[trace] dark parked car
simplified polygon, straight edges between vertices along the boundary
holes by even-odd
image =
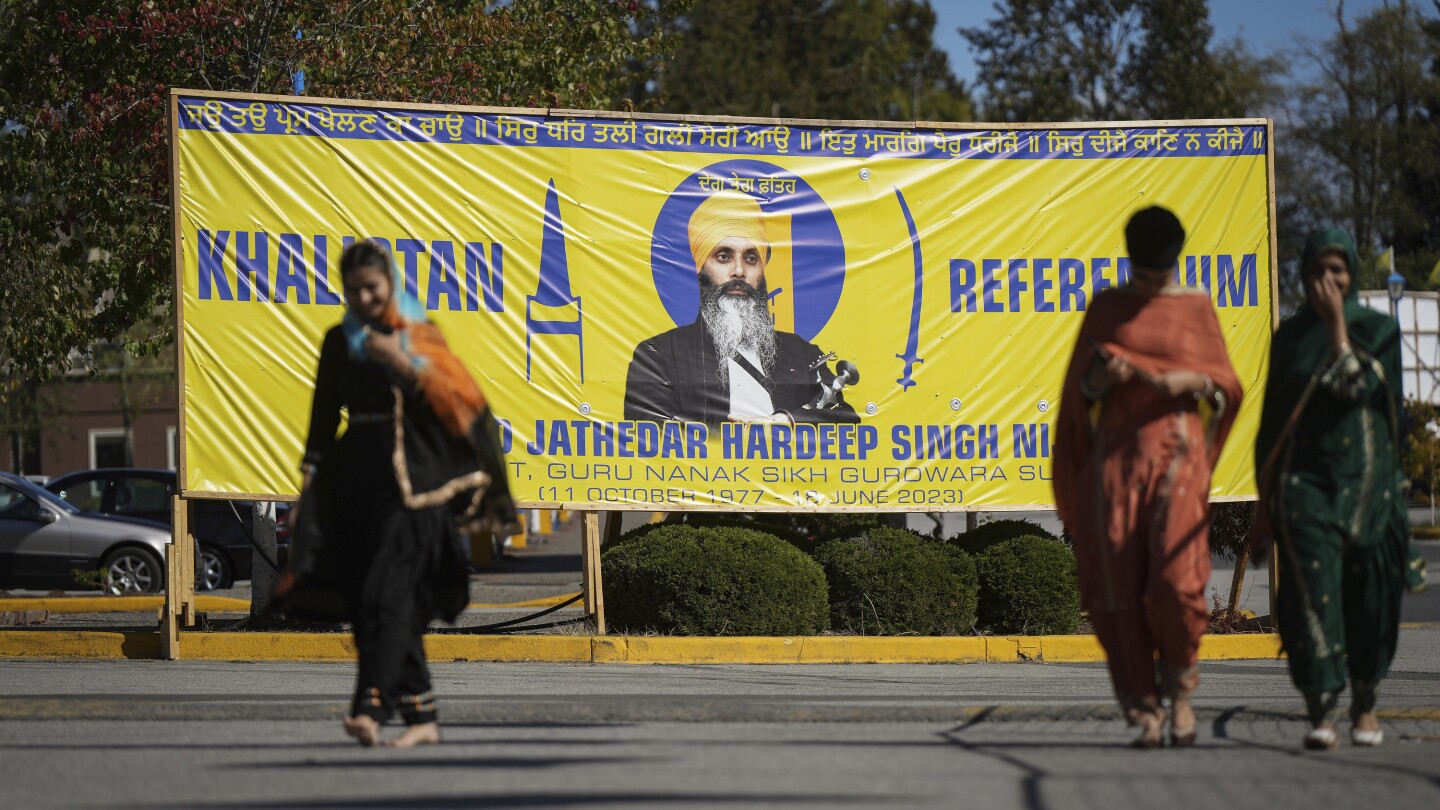
[[[76,586],[71,570],[91,571],[104,568],[107,572],[106,589],[112,593],[159,593],[165,584],[164,550],[172,532],[162,524],[140,518],[119,518],[86,513],[44,489],[16,475],[0,472],[0,588],[64,588]]]
[[[70,473],[50,479],[45,488],[85,511],[158,521],[168,526],[172,524],[171,498],[177,491],[176,471],[161,469],[105,468]],[[245,501],[190,499],[190,530],[200,546],[196,585],[197,591],[229,587],[237,580],[251,579],[254,548],[249,540],[254,534],[252,503]],[[288,537],[282,528],[277,535],[278,564],[283,565],[288,555]]]

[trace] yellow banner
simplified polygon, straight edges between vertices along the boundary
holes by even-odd
[[[502,418],[513,491],[521,503],[581,508],[934,511],[1046,507],[1052,503],[1050,454],[1063,370],[1088,301],[1129,278],[1122,227],[1135,209],[1157,203],[1176,211],[1190,234],[1179,268],[1183,282],[1208,287],[1247,397],[1214,478],[1213,497],[1253,497],[1251,456],[1271,331],[1273,264],[1268,178],[1269,132],[1266,121],[1015,128],[881,127],[589,116],[178,92],[173,95],[183,396],[181,472],[185,493],[289,497],[297,491],[320,339],[343,315],[338,256],[355,238],[378,238]]]

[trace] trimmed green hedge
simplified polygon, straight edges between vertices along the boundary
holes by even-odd
[[[1023,536],[1033,536],[1059,539],[1032,521],[1013,519],[1003,519],[984,523],[971,530],[958,533],[949,538],[947,542],[954,544],[962,550],[973,555],[1001,542]]]
[[[862,635],[920,634],[925,635],[972,633],[976,616],[976,567],[970,557],[956,548],[906,530],[875,526],[852,538],[833,540],[819,547],[816,554],[829,584],[831,624],[839,631]]]
[[[796,530],[790,515],[785,513],[768,513],[704,512],[686,512],[683,525],[704,528],[739,528],[752,530],[772,535],[793,545],[808,553],[813,545],[803,534]]]
[[[993,633],[1037,635],[1074,633],[1079,625],[1081,616],[1074,554],[1060,541],[1050,536],[1025,535],[996,542],[974,555],[979,582],[977,622],[982,629]]]
[[[831,540],[849,538],[883,525],[881,515],[869,513],[843,513],[839,514],[764,512],[749,513],[696,511],[686,513],[683,525],[695,527],[727,527],[751,529],[773,535],[810,554],[814,554],[818,547]]]
[[[743,528],[662,525],[642,527],[608,549],[602,556],[607,620],[622,632],[654,631],[687,635],[812,635],[829,628],[829,608],[824,572],[816,562],[794,546],[770,534]]]

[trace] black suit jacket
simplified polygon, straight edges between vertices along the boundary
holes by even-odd
[[[730,409],[728,386],[719,379],[716,346],[700,318],[693,323],[675,328],[639,343],[634,352],[627,376],[624,416],[626,420],[703,422],[714,427],[727,419]],[[818,347],[789,332],[776,331],[777,349],[775,367],[767,384],[775,410],[789,414],[796,422],[859,422],[857,414],[840,396],[833,408],[818,410],[804,407],[816,398],[822,384],[829,384],[836,377],[826,363],[810,370],[824,354]]]

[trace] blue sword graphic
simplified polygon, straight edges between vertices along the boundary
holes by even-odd
[[[910,235],[914,269],[913,297],[911,318],[905,352],[895,356],[905,361],[903,373],[897,381],[902,387],[902,391],[916,385],[913,375],[914,365],[925,362],[917,356],[923,287],[923,263],[918,232],[903,195],[898,188],[893,186]]]

